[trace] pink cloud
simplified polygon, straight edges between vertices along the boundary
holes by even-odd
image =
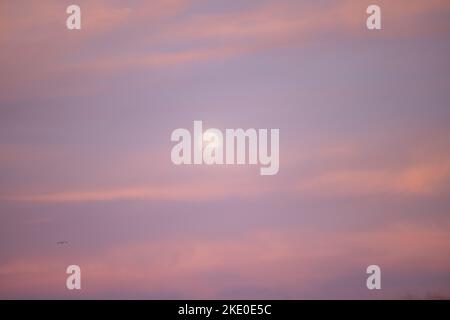
[[[285,230],[281,232],[264,230],[256,231],[237,238],[212,240],[197,238],[185,238],[120,246],[86,256],[72,256],[71,261],[82,266],[84,285],[82,295],[100,298],[107,292],[144,292],[160,294],[170,292],[193,298],[206,298],[229,297],[228,290],[242,286],[256,290],[282,290],[294,297],[300,292],[304,293],[335,281],[341,277],[355,279],[344,289],[356,294],[365,282],[364,274],[368,263],[380,264],[386,274],[398,273],[414,279],[414,275],[425,273],[446,273],[450,267],[450,258],[442,253],[450,251],[450,238],[444,226],[432,228],[414,225],[403,225],[372,231],[317,233],[310,230]],[[19,258],[0,264],[0,277],[3,281],[0,293],[4,296],[11,296],[33,292],[53,296],[66,295],[64,274],[66,258],[46,255]],[[392,286],[386,283],[386,297],[394,296],[401,292],[409,292],[413,288]],[[424,286],[421,290],[431,290],[431,286]],[[340,296],[324,295],[333,298]]]
[[[307,195],[324,196],[342,196],[380,194],[399,194],[423,196],[438,193],[443,190],[450,179],[450,159],[441,163],[432,163],[407,165],[402,168],[392,169],[338,169],[325,172],[305,179],[299,182],[296,188],[299,192]]]
[[[187,182],[182,182],[178,181],[171,184],[167,182],[153,185],[113,187],[93,188],[84,188],[77,190],[73,190],[53,192],[40,192],[26,193],[18,191],[16,194],[4,194],[0,197],[1,201],[16,202],[43,203],[69,203],[90,202],[136,200],[175,201],[200,202],[207,202],[230,198],[250,198],[260,196],[276,188],[267,181],[258,182],[259,176],[257,171],[254,172],[255,177],[248,177],[249,170],[242,168],[234,168],[236,169],[221,170],[217,173],[212,172],[208,175],[200,169],[199,176],[194,176]],[[238,180],[230,178],[233,176],[239,179]],[[230,171],[235,173],[230,176]],[[242,172],[241,176],[236,172]]]
[[[17,88],[28,89],[29,95],[39,95],[43,91],[37,84],[44,79],[56,82],[69,76],[85,74],[98,75],[103,73],[118,72],[132,68],[138,69],[181,66],[203,61],[217,60],[267,51],[276,48],[305,46],[311,39],[318,39],[332,35],[367,36],[364,26],[365,9],[369,2],[350,0],[309,5],[295,1],[280,1],[254,5],[236,12],[210,12],[206,14],[180,15],[197,1],[179,0],[164,1],[160,0],[136,5],[130,5],[99,1],[78,3],[83,7],[84,29],[79,34],[69,33],[65,28],[65,8],[63,3],[42,1],[38,3],[16,2],[4,4],[5,10],[0,11],[3,31],[3,40],[6,45],[0,54],[0,66],[11,76],[0,79],[5,92],[5,99],[10,93],[17,97]],[[382,36],[410,36],[421,33],[448,30],[450,25],[443,25],[436,21],[425,25],[419,20],[422,15],[430,15],[449,10],[448,2],[439,0],[425,1],[412,1],[381,2],[387,26]],[[100,50],[93,39],[123,43],[123,50],[113,53]],[[76,54],[82,47],[97,55],[81,58]],[[89,85],[79,85],[71,91],[89,92]],[[74,93],[63,90],[63,96]],[[169,19],[178,15],[177,21]],[[123,38],[124,29],[128,37]]]
[[[378,162],[376,166],[367,163],[367,158],[378,151],[356,141],[328,147],[324,146],[317,146],[307,153],[291,149],[282,152],[280,173],[268,180],[258,174],[258,166],[174,166],[168,158],[167,150],[156,153],[140,152],[117,156],[115,161],[102,162],[100,171],[96,169],[97,164],[87,168],[74,166],[74,170],[85,171],[90,180],[96,183],[72,182],[68,176],[64,182],[55,185],[29,184],[23,188],[4,190],[0,198],[4,201],[38,203],[69,203],[138,200],[204,202],[227,199],[249,199],[261,197],[270,193],[277,192],[288,197],[302,196],[316,198],[322,198],[388,194],[400,196],[404,195],[418,197],[431,196],[447,192],[450,181],[450,157],[438,149],[428,146],[427,155],[415,154],[415,148],[422,149],[416,140],[416,146],[405,147],[404,151],[407,155],[399,155],[396,164],[389,159]],[[0,162],[13,168],[20,164],[21,170],[34,171],[28,167],[40,162],[56,170],[59,162],[65,162],[73,156],[70,152],[61,157],[63,150],[41,150],[8,148],[19,154],[4,153],[0,152]],[[67,169],[63,165],[62,174]],[[287,177],[283,172],[291,172]],[[25,159],[34,159],[31,163]]]

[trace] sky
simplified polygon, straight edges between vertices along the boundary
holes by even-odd
[[[363,299],[450,298],[450,2],[446,0],[350,0],[332,1],[254,0],[50,1],[3,0],[0,9],[0,299]],[[172,130],[182,127],[192,131],[194,120],[202,120],[204,128],[276,128],[280,130],[280,169],[277,175],[261,176],[257,165],[175,166],[170,159]],[[83,289],[70,291],[66,287],[66,266],[80,265]],[[366,289],[366,267],[373,264],[381,266],[382,290]],[[368,31],[366,9],[371,3],[381,6],[382,30]],[[81,7],[82,30],[66,29],[67,6],[75,3]]]

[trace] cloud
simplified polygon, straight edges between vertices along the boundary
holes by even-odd
[[[218,190],[205,189],[198,187],[194,189],[190,187],[180,186],[167,187],[159,186],[153,187],[131,188],[106,189],[96,190],[72,191],[46,194],[15,196],[8,196],[2,199],[6,201],[40,203],[72,203],[85,202],[108,201],[143,200],[143,199],[158,200],[173,200],[210,201],[227,194],[224,194]]]
[[[344,141],[335,138],[331,144],[319,144],[310,148],[310,152],[304,154],[300,157],[293,153],[288,160],[289,170],[297,173],[292,180],[292,188],[296,193],[308,197],[354,197],[371,195],[376,196],[387,195],[421,197],[446,195],[450,185],[450,155],[447,151],[448,145],[447,133],[438,130],[419,135],[407,129],[405,133],[390,130],[387,136],[376,131],[369,137],[361,138],[353,135]]]
[[[48,82],[56,84],[67,78],[78,79],[88,73],[93,78],[113,72],[123,72],[132,69],[148,69],[189,65],[194,63],[239,57],[280,48],[294,48],[307,45],[311,41],[317,41],[349,37],[366,39],[367,31],[364,27],[366,2],[353,0],[321,2],[317,4],[307,4],[296,1],[282,1],[256,2],[234,11],[212,10],[205,2],[200,5],[206,6],[205,13],[189,12],[188,8],[195,8],[197,1],[178,0],[131,3],[104,1],[81,1],[84,29],[78,33],[69,33],[65,28],[65,3],[44,1],[33,3],[21,1],[8,2],[0,12],[2,24],[4,46],[0,56],[0,66],[10,76],[0,78],[3,98],[22,96],[17,91],[27,91],[28,96],[41,96]],[[381,2],[387,26],[381,36],[411,36],[428,32],[441,32],[450,28],[437,18],[422,24],[421,17],[439,15],[440,11],[448,12],[450,7],[446,1],[414,1]],[[77,84],[72,83],[71,90],[60,89],[66,96],[78,91],[88,93],[91,86],[80,79]],[[112,44],[117,45],[116,50],[110,50]]]
[[[444,253],[450,249],[450,239],[445,227],[428,227],[413,225],[396,225],[382,230],[320,233],[316,231],[287,229],[282,231],[266,230],[256,230],[243,236],[212,240],[195,236],[132,244],[104,249],[100,252],[91,251],[80,255],[71,255],[71,261],[81,266],[83,279],[82,297],[101,298],[114,293],[119,297],[141,294],[141,298],[163,296],[165,292],[173,292],[172,297],[207,298],[255,298],[286,297],[290,298],[309,297],[336,298],[360,296],[365,279],[365,268],[370,264],[380,264],[385,275],[393,275],[410,280],[410,284],[398,286],[384,279],[384,297],[396,296],[399,291],[421,293],[439,290],[433,282],[415,291],[415,280],[431,274],[442,276],[448,274],[450,260]],[[52,255],[37,255],[12,259],[0,264],[1,296],[20,297],[39,292],[41,296],[57,297],[67,295],[64,285],[66,256],[60,253]],[[317,290],[329,286],[336,286],[341,278],[348,284],[337,293]]]
[[[259,186],[253,179],[240,178],[238,184],[236,180],[229,180],[214,174],[208,178],[203,174],[198,177],[193,177],[189,183],[176,182],[171,185],[166,183],[151,186],[125,187],[112,188],[110,187],[95,189],[84,188],[80,190],[29,194],[7,194],[0,197],[0,200],[10,202],[39,203],[76,203],[93,202],[116,201],[139,200],[170,201],[203,202],[210,202],[230,198],[250,198],[262,195],[274,189],[266,184]],[[254,175],[259,175],[256,171]]]
[[[316,145],[307,152],[292,147],[281,154],[281,170],[279,174],[269,178],[260,176],[258,171],[259,165],[231,166],[174,166],[168,158],[167,150],[156,152],[142,150],[114,156],[114,161],[101,159],[87,167],[70,162],[74,154],[63,148],[58,150],[35,148],[19,148],[12,146],[4,147],[0,155],[0,163],[11,171],[28,172],[28,176],[41,181],[44,177],[54,183],[46,185],[41,182],[15,186],[13,190],[10,184],[3,188],[0,200],[10,202],[41,203],[71,203],[148,200],[153,201],[209,202],[227,199],[258,199],[270,193],[276,193],[292,199],[301,196],[314,199],[319,198],[374,196],[386,195],[420,197],[446,195],[450,181],[450,156],[438,148],[443,148],[442,144],[436,142],[435,148],[425,141],[427,148],[426,157],[415,151],[422,149],[417,140],[414,146],[404,146],[402,153],[394,153],[394,158],[387,157],[376,162],[371,161],[374,156],[386,152],[386,145],[378,144],[376,149],[355,138],[352,143],[325,145]],[[40,171],[44,168],[60,174],[50,179]],[[67,165],[72,165],[72,171],[67,173]],[[82,172],[73,177],[72,172]]]
[[[420,165],[407,167],[399,170],[338,170],[324,173],[306,180],[299,183],[298,187],[298,191],[302,193],[326,196],[342,196],[380,194],[384,194],[429,195],[439,191],[443,183],[449,181],[450,177],[450,162],[442,165]]]

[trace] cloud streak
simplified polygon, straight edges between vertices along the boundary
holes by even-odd
[[[324,296],[333,299],[344,296],[351,297],[360,294],[364,278],[364,271],[368,261],[375,261],[382,266],[386,275],[408,264],[408,269],[396,276],[411,279],[411,286],[399,289],[422,295],[426,293],[427,285],[417,292],[414,279],[424,273],[446,274],[450,265],[450,261],[443,253],[449,250],[450,238],[443,228],[432,228],[426,229],[413,226],[394,226],[387,229],[361,232],[318,234],[311,231],[286,230],[282,232],[260,230],[236,239],[218,240],[209,240],[198,238],[179,239],[153,243],[143,243],[120,247],[115,247],[92,256],[81,256],[76,259],[82,268],[85,285],[80,297],[101,297],[109,292],[119,297],[130,295],[141,298],[154,297],[169,292],[169,297],[212,298],[238,298],[246,295],[245,288],[253,288],[252,295],[261,298],[271,298],[274,294],[288,298],[315,297],[314,288],[339,283],[339,278],[348,279],[353,272],[360,273],[359,280],[349,283],[337,293],[329,293]],[[59,266],[64,265],[65,258],[60,259],[55,256],[36,257],[4,262],[0,267],[0,276],[3,280],[3,297],[13,297],[24,292],[38,292],[52,298],[63,293],[64,275],[57,271]],[[350,270],[346,266],[350,260],[354,265]],[[393,298],[392,293],[383,297]]]

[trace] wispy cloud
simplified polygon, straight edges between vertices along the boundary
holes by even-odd
[[[374,230],[370,232],[330,233],[325,234],[304,230],[300,232],[288,229],[281,232],[259,230],[238,238],[210,240],[199,237],[135,244],[110,248],[100,253],[76,257],[77,262],[81,267],[86,285],[81,294],[85,297],[93,296],[102,298],[102,294],[132,295],[157,297],[165,292],[172,292],[172,297],[208,298],[233,298],[245,296],[251,291],[252,297],[269,298],[274,296],[292,298],[315,296],[314,288],[335,285],[342,279],[347,279],[348,283],[344,288],[339,288],[339,294],[331,292],[324,295],[329,298],[353,297],[361,293],[361,288],[365,282],[365,268],[374,261],[383,267],[387,274],[394,272],[401,278],[400,268],[407,263],[409,267],[404,276],[410,280],[411,286],[400,290],[423,294],[429,290],[428,285],[416,292],[414,279],[420,274],[430,272],[437,274],[447,273],[450,263],[449,257],[441,254],[450,250],[450,238],[443,228],[425,228],[413,226],[393,226],[386,230]],[[64,293],[64,274],[58,271],[64,264],[64,258],[60,259],[55,256],[36,256],[5,262],[0,267],[0,277],[4,279],[2,296],[14,296],[26,292],[31,293],[40,290],[50,297]]]
[[[441,190],[450,180],[450,162],[433,165],[417,165],[395,170],[340,170],[327,172],[307,180],[300,182],[297,188],[299,192],[311,195],[324,196],[340,196],[390,194],[419,195],[430,195]]]
[[[76,262],[83,268],[83,297],[112,297],[258,298],[375,297],[364,288],[366,266],[378,262],[384,269],[383,296],[397,297],[406,291],[422,296],[428,291],[448,295],[449,245],[448,199],[450,190],[448,45],[450,2],[442,0],[381,0],[383,31],[370,33],[365,26],[367,0],[320,1],[274,0],[225,1],[183,0],[131,1],[77,1],[82,8],[82,31],[66,31],[66,1],[0,1],[0,220],[0,297],[72,297],[65,288],[65,266]],[[218,128],[280,128],[280,172],[273,177],[260,177],[259,166],[174,166],[170,160],[170,132],[177,127],[189,127],[196,118]],[[46,245],[63,236],[71,239],[65,251]]]
[[[366,3],[352,0],[309,5],[295,1],[282,1],[274,3],[255,3],[238,12],[210,12],[206,14],[180,15],[197,1],[174,0],[128,5],[115,2],[82,2],[84,25],[83,31],[76,35],[68,33],[64,26],[65,13],[63,3],[43,2],[33,4],[26,2],[11,2],[4,5],[2,20],[6,46],[0,55],[0,64],[12,77],[2,79],[2,86],[6,88],[35,84],[36,80],[45,78],[54,81],[70,75],[128,70],[132,68],[146,69],[187,65],[201,61],[217,60],[271,50],[277,48],[305,46],[309,41],[347,35],[354,37],[365,35],[364,22]],[[432,1],[410,1],[382,2],[389,28],[383,33],[387,36],[402,35],[411,36],[411,25],[417,25],[416,31],[434,29],[439,32],[448,27],[437,20],[435,28],[420,22],[420,16],[428,14],[439,14],[440,10],[449,11],[448,2],[436,0]],[[104,43],[123,41],[123,48],[114,52],[102,49],[97,44]],[[78,51],[93,50],[98,53],[78,57]],[[178,15],[179,19],[168,24],[167,19]],[[31,19],[26,12],[32,12],[35,18]],[[18,10],[23,14],[16,18]],[[129,34],[125,39],[123,33]]]
[[[4,201],[36,203],[71,203],[140,200],[166,201],[207,202],[225,199],[246,199],[262,197],[271,192],[279,192],[288,197],[302,196],[315,198],[356,197],[363,195],[431,196],[446,193],[450,182],[450,157],[437,150],[422,159],[409,156],[402,156],[401,162],[394,165],[389,160],[375,165],[361,165],[361,160],[376,151],[355,142],[352,147],[320,147],[305,155],[293,150],[286,150],[281,161],[282,169],[281,174],[270,179],[259,177],[256,166],[241,166],[220,168],[216,166],[209,167],[195,166],[187,167],[180,171],[180,167],[173,166],[164,154],[154,155],[144,152],[139,155],[126,155],[116,162],[109,164],[102,164],[104,168],[112,167],[96,177],[97,187],[90,186],[78,187],[65,183],[59,184],[57,192],[51,185],[38,185],[33,188],[19,189],[14,193],[4,191],[0,199]],[[143,180],[151,181],[156,179],[160,183],[133,183],[132,180],[144,176],[148,177]],[[109,181],[113,171],[117,178],[112,183],[115,187],[99,184],[102,180]],[[3,161],[14,167],[14,160],[6,157]],[[29,158],[35,158],[31,149],[27,153]],[[121,163],[122,168],[117,168],[116,163]],[[120,170],[125,170],[122,175],[117,175]],[[48,155],[41,161],[49,161]],[[287,177],[282,173],[291,172]],[[88,172],[95,172],[93,167]]]

